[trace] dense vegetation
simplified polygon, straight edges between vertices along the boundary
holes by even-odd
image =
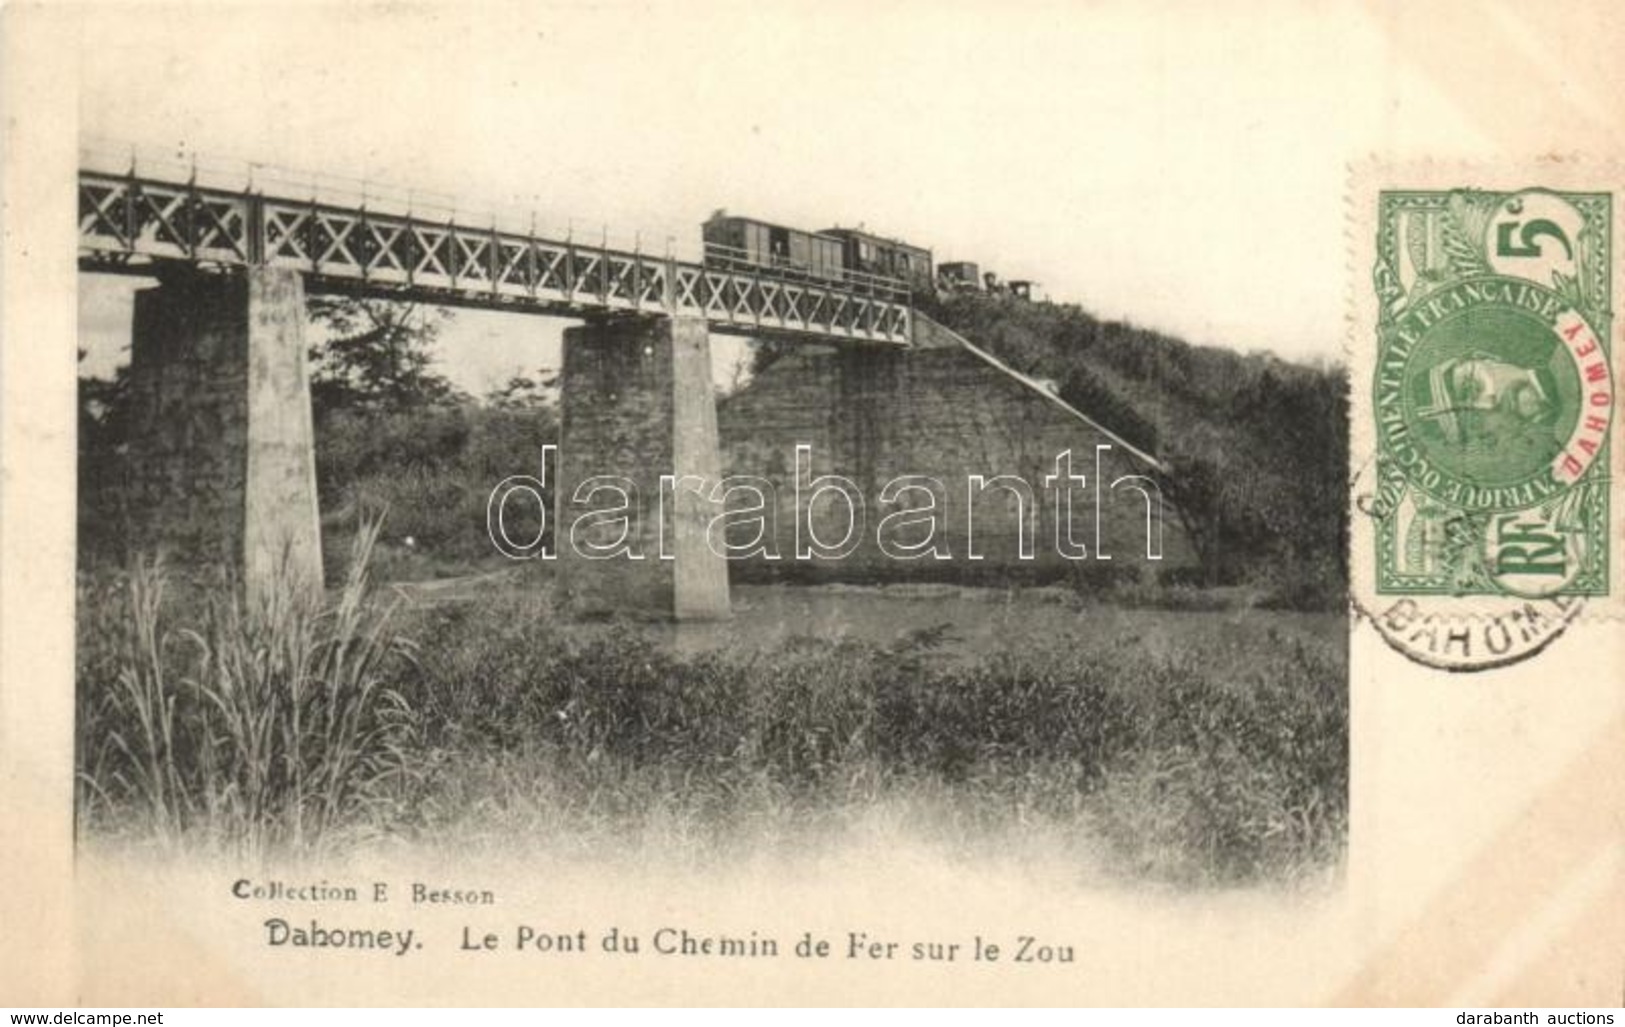
[[[1064,307],[965,297],[938,306],[937,317],[1028,373],[1056,380],[1067,399],[1173,466],[1169,487],[1207,560],[1198,578],[1091,595],[1088,600],[1172,607],[1167,644],[1039,631],[949,659],[941,632],[926,627],[883,642],[796,637],[768,650],[732,643],[681,653],[648,624],[560,622],[541,576],[461,604],[396,611],[368,589],[369,574],[395,579],[459,573],[495,560],[484,535],[486,492],[558,433],[549,381],[522,377],[480,399],[458,394],[424,356],[439,315],[347,301],[312,309],[328,336],[312,355],[320,494],[333,594],[318,607],[282,595],[270,610],[243,611],[232,589],[198,592],[156,566],[118,531],[117,490],[129,396],[127,378],[81,381],[81,546],[77,710],[78,807],[83,828],[138,843],[264,853],[341,846],[378,837],[499,847],[521,837],[591,853],[603,839],[654,845],[668,858],[702,861],[737,847],[829,841],[873,815],[954,850],[1044,837],[1111,873],[1183,884],[1220,884],[1323,874],[1342,853],[1347,807],[1346,659],[1341,642],[1274,632],[1237,640],[1232,616],[1229,583],[1298,608],[1333,606],[1341,595],[1345,433],[1341,377],[1334,372],[1200,348]],[[1192,625],[1223,616],[1218,636]]]
[[[579,852],[657,847],[663,860],[700,862],[774,845],[838,844],[845,831],[879,813],[912,837],[957,853],[1059,841],[1080,865],[1143,880],[1209,885],[1318,876],[1337,864],[1345,829],[1347,701],[1340,644],[1280,636],[1265,652],[1206,640],[1158,654],[1130,640],[1079,647],[1070,638],[947,660],[938,630],[920,630],[885,644],[800,637],[767,651],[732,645],[680,656],[647,626],[560,624],[542,587],[396,616],[367,598],[361,573],[321,612],[290,603],[270,616],[245,616],[230,598],[166,599],[164,574],[142,567],[127,580],[81,586],[78,804],[86,828],[137,842],[262,853],[340,847],[378,837],[502,850],[516,839]]]
[[[557,441],[558,423],[551,376],[544,372],[517,376],[480,398],[464,393],[434,367],[432,345],[451,314],[441,309],[358,299],[315,297],[308,302],[311,324],[320,341],[309,351],[319,499],[330,582],[340,578],[348,545],[363,520],[384,518],[385,530],[373,558],[373,571],[389,578],[410,579],[457,574],[501,563],[486,534],[486,503],[491,488],[511,473],[536,473],[544,443]],[[140,554],[125,528],[122,489],[133,397],[127,364],[109,379],[81,376],[79,404],[79,538],[82,563],[120,565]],[[523,506],[510,508],[511,530],[517,535],[530,529]]]
[[[1077,306],[1028,302],[968,294],[926,304],[931,315],[1026,373],[1057,382],[1061,397],[1135,444],[1156,454],[1171,470],[1164,483],[1200,555],[1206,583],[1261,583],[1286,606],[1336,606],[1346,592],[1347,473],[1348,455],[1346,377],[1341,368],[1298,365],[1267,354],[1244,355],[1213,347],[1200,347],[1126,323],[1100,321]]]
[[[1346,592],[1347,399],[1342,371],[1190,344],[1133,325],[1100,321],[1078,307],[968,294],[921,302],[932,315],[1026,373],[1056,382],[1063,398],[1138,446],[1152,451],[1171,469],[1163,484],[1203,562],[1191,585],[1252,585],[1273,604],[1299,608],[1336,608]],[[311,350],[319,485],[330,552],[340,553],[362,517],[387,513],[379,572],[410,577],[467,572],[496,558],[485,533],[485,502],[491,487],[509,474],[534,471],[543,443],[557,440],[558,418],[552,379],[545,374],[516,378],[483,398],[463,395],[433,368],[429,349],[448,313],[374,301],[314,299],[310,313],[325,341]],[[81,514],[90,550],[119,548],[117,499],[100,485],[117,480],[128,387],[123,375],[111,381],[81,381]]]

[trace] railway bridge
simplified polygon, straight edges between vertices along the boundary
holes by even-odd
[[[589,475],[613,474],[648,483],[642,502],[657,502],[661,474],[721,477],[708,333],[787,336],[866,348],[902,348],[910,342],[911,312],[907,287],[882,279],[798,279],[770,268],[713,267],[671,257],[439,218],[361,198],[342,204],[242,183],[236,188],[202,184],[192,175],[100,171],[85,161],[79,172],[78,246],[82,271],[148,276],[157,283],[135,294],[131,375],[136,401],[130,432],[131,484],[142,538],[235,568],[252,596],[280,576],[319,589],[322,571],[311,408],[305,360],[305,296],[322,291],[572,318],[582,323],[564,332],[563,425],[554,495],[567,496]],[[715,618],[729,612],[727,566],[704,542],[709,512],[686,492],[663,514],[670,538],[641,548],[672,553],[674,560],[598,561],[586,567],[567,544],[559,547],[559,566],[571,588],[655,601],[678,619]],[[652,510],[634,523],[656,525]]]

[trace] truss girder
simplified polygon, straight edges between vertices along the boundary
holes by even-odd
[[[615,311],[702,315],[718,330],[784,332],[905,344],[910,336],[910,308],[907,293],[833,280],[780,278],[771,270],[718,269],[656,256],[400,214],[199,187],[194,184],[82,171],[79,176],[78,246],[93,265],[108,265],[133,258],[224,265],[264,265],[291,268],[334,281],[372,285],[433,300],[450,298],[515,306],[562,314]]]

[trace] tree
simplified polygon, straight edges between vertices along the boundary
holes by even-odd
[[[129,364],[121,364],[108,379],[84,373],[85,350],[79,349],[77,460],[78,502],[78,542],[81,558],[121,558],[125,541],[123,491],[132,394]]]
[[[535,376],[519,373],[512,374],[505,385],[490,389],[485,396],[485,403],[488,407],[499,410],[521,411],[530,410],[554,405],[560,376],[550,368],[539,368]]]
[[[774,338],[752,339],[749,347],[750,363],[745,373],[747,379],[763,373],[784,357],[794,354],[802,345],[795,342]]]
[[[365,413],[402,412],[456,403],[463,398],[449,379],[432,370],[432,345],[450,314],[443,308],[382,300],[320,296],[307,301],[310,320],[327,330],[328,338],[310,349],[312,403],[318,421],[338,408]]]

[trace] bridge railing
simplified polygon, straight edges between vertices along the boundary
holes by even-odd
[[[818,269],[781,255],[774,255],[767,261],[762,260],[760,255],[744,248],[713,242],[704,242],[704,261],[706,266],[750,273],[767,275],[787,280],[822,284],[837,283],[855,292],[896,302],[909,303],[911,298],[911,285],[900,279],[870,274],[841,267]]]
[[[131,259],[288,267],[337,286],[409,293],[445,301],[497,306],[520,305],[564,314],[590,309],[671,312],[705,317],[716,329],[739,332],[780,331],[901,343],[909,342],[909,299],[842,282],[794,281],[777,276],[690,264],[673,258],[516,232],[370,208],[274,196],[251,188],[237,191],[200,185],[195,177],[181,182],[85,170],[80,173],[79,242],[92,264],[106,270],[128,269]]]
[[[402,185],[367,177],[303,170],[249,159],[206,157],[93,139],[80,146],[80,172],[174,184],[193,184],[203,190],[242,195],[262,195],[341,209],[364,209],[378,215],[400,215],[435,223],[451,223],[547,238],[573,239],[582,245],[654,253],[698,262],[700,247],[669,231],[630,231],[612,226],[608,219],[568,217],[529,206]],[[657,241],[660,245],[644,246],[643,240]]]

